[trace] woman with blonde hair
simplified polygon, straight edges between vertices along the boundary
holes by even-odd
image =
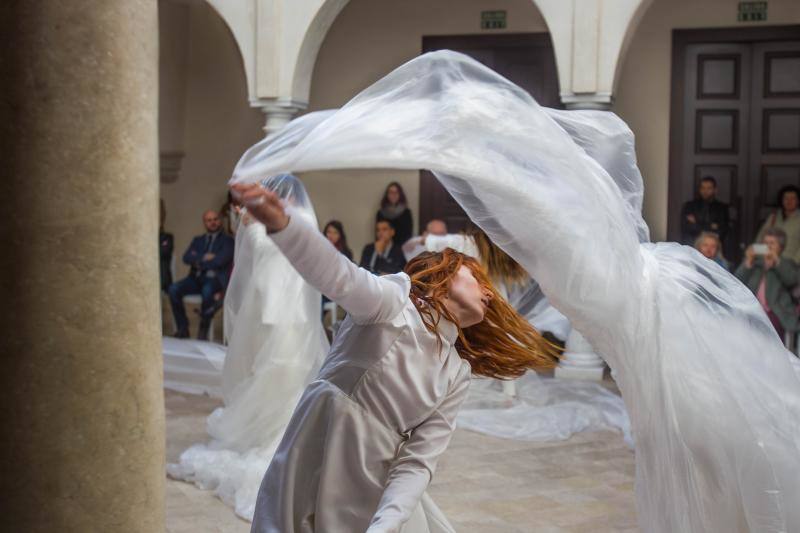
[[[313,227],[286,211],[277,197],[257,185],[235,185],[234,189],[255,218],[264,223],[276,245],[308,282],[349,312],[315,381],[306,388],[261,485],[252,532],[369,531],[453,532],[453,528],[425,493],[438,459],[450,441],[458,408],[466,396],[471,373],[498,378],[515,378],[529,369],[552,367],[558,359],[553,348],[499,296],[478,261],[451,249],[436,253],[423,253],[410,262],[402,273],[378,277],[348,261]]]
[[[713,232],[702,231],[695,241],[694,246],[702,255],[720,265],[723,269],[728,270],[730,269],[729,264],[723,255],[722,250],[722,244],[719,235]]]

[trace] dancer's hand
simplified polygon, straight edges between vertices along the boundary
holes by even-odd
[[[276,232],[285,228],[289,221],[289,216],[287,215],[279,197],[273,192],[265,189],[258,184],[236,184],[231,187],[232,194],[246,207],[251,216],[266,226],[268,232]]]

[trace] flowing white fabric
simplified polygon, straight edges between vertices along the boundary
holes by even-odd
[[[800,532],[800,383],[782,344],[753,295],[729,273],[690,248],[671,243],[651,244],[640,212],[644,187],[635,160],[633,137],[627,126],[612,113],[593,111],[555,111],[540,107],[526,92],[464,55],[443,51],[420,56],[375,83],[341,109],[325,116],[306,118],[305,135],[287,150],[270,146],[269,140],[253,148],[236,169],[234,181],[245,181],[262,172],[352,168],[430,168],[470,216],[505,251],[524,266],[539,283],[546,296],[593,345],[614,371],[630,416],[637,449],[637,504],[641,529],[648,532]]]
[[[576,433],[586,431],[613,430],[622,432],[626,442],[633,448],[629,419],[622,398],[597,383],[591,382],[542,377],[531,371],[516,380],[516,396],[512,398],[505,394],[498,380],[474,379],[470,387],[469,394],[457,418],[458,424],[461,428],[503,438],[528,441],[564,440]]]
[[[196,444],[183,453],[178,464],[168,465],[168,472],[173,477],[193,482],[202,488],[211,489],[241,517],[252,521],[259,486],[296,404],[305,387],[316,375],[329,346],[320,319],[321,295],[303,280],[268,236],[264,226],[245,217],[237,235],[234,269],[225,302],[225,327],[228,346],[222,373],[222,390],[225,406],[214,411],[207,420],[207,429],[212,440],[207,444]],[[316,227],[314,211],[301,183],[292,176],[279,176],[266,181],[265,185],[294,207],[295,215]]]
[[[206,394],[213,397],[222,398],[222,371],[225,359],[225,347],[219,344],[205,341],[164,337],[162,341],[162,351],[164,363],[164,388],[190,394]]]

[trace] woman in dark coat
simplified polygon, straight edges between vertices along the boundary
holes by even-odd
[[[376,214],[376,222],[384,220],[388,220],[395,230],[395,235],[392,242],[399,248],[413,235],[413,223],[412,214],[407,205],[407,201],[406,196],[400,184],[396,182],[392,182],[387,187],[381,202],[381,207]]]

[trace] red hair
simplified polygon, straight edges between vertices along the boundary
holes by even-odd
[[[473,258],[448,248],[438,253],[426,252],[417,256],[406,265],[405,270],[411,280],[411,297],[428,330],[438,335],[438,323],[442,316],[458,326],[458,337],[456,348],[460,356],[471,364],[473,373],[484,376],[503,379],[520,377],[527,370],[551,368],[557,363],[561,349],[548,341],[512,308],[495,289],[483,267]],[[481,287],[490,290],[493,296],[483,321],[478,324],[462,329],[443,303],[449,291],[451,280],[462,266],[468,267]]]

